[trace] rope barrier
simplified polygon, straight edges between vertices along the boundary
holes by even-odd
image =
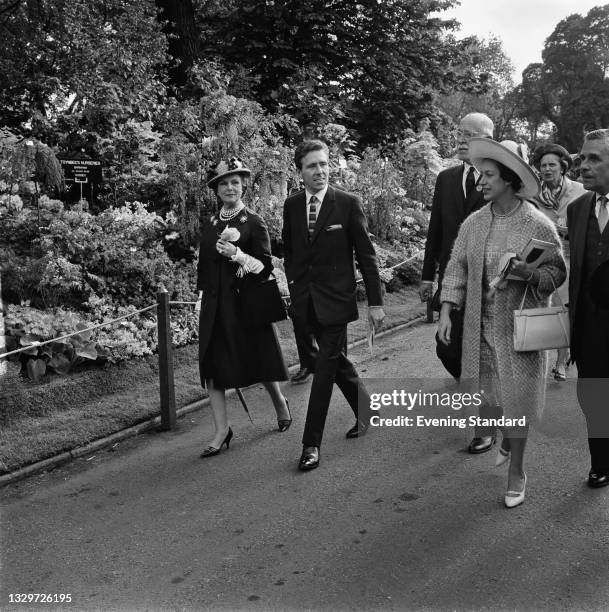
[[[36,341],[24,347],[6,353],[0,354],[0,359],[6,358],[12,355],[17,354],[30,349],[34,346],[41,346],[66,339],[71,337],[109,325],[119,321],[142,313],[157,307],[157,303],[147,307],[102,323],[55,338],[40,342]]]
[[[415,254],[399,263],[394,265],[389,268],[386,268],[392,270],[404,264],[409,262],[418,257],[423,253],[424,253],[424,250],[420,250],[415,253]]]
[[[392,266],[388,268],[383,268],[389,270],[393,270],[411,261],[420,256],[420,255],[425,252],[422,250],[418,250],[415,254],[399,263]],[[363,281],[363,277],[358,279],[357,278],[356,283],[364,282]]]
[[[105,322],[52,339],[40,342],[35,341],[28,345],[0,355],[0,360],[4,359],[10,356],[29,350],[33,347],[43,346],[50,343],[59,341],[116,323],[121,320],[132,317],[152,309],[157,308],[157,303],[141,309]],[[412,256],[386,269],[393,270],[411,261],[419,256],[424,251],[420,250]],[[169,301],[169,305],[196,305],[197,301]],[[289,299],[290,295],[281,295],[284,300]],[[358,283],[363,281],[363,277],[355,281]]]

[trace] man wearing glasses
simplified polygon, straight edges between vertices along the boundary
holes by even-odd
[[[438,279],[438,297],[446,265],[450,258],[451,250],[461,224],[468,215],[482,207],[485,203],[482,193],[476,189],[480,174],[471,164],[469,156],[469,140],[474,137],[493,137],[494,122],[486,115],[481,113],[470,113],[463,117],[456,132],[457,148],[456,154],[461,163],[443,171],[437,176],[426,243],[420,290],[421,301],[426,301],[432,294],[433,284],[437,271]],[[490,450],[495,440],[496,431],[483,428],[476,428],[475,435],[468,448],[470,453],[478,454]],[[460,378],[460,349],[457,354],[439,355],[450,373],[456,378]],[[454,321],[452,329],[462,328],[462,321]],[[461,311],[454,311],[454,318],[462,317]],[[433,307],[439,310],[439,303]]]

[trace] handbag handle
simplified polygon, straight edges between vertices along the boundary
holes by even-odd
[[[567,308],[565,306],[559,293],[557,293],[557,289],[552,276],[550,274],[550,278],[552,285],[560,303],[560,305],[563,311],[567,311]],[[525,291],[520,305],[519,314],[521,314],[524,308],[525,299],[529,286],[528,282],[526,284]]]

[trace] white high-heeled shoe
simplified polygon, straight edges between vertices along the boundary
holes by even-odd
[[[508,490],[505,495],[504,501],[506,508],[512,508],[517,506],[523,503],[525,496],[527,477],[525,472],[524,479],[524,485],[522,491],[514,491]]]
[[[509,460],[510,456],[510,451],[506,450],[502,447],[500,447],[496,457],[495,463],[495,467],[498,467],[504,464]]]

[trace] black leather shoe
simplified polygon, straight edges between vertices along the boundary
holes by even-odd
[[[221,443],[219,449],[211,446],[208,447],[201,453],[200,457],[203,458],[214,456],[220,453],[223,445],[226,445],[227,451],[231,440],[233,436],[233,432],[229,425],[229,428],[227,434],[225,438]]]
[[[308,447],[303,447],[303,451],[298,464],[298,469],[302,471],[306,471],[314,469],[319,466],[319,448],[314,446]]]
[[[306,382],[313,374],[312,370],[306,367],[301,367],[296,374],[293,375],[290,380],[292,384],[301,384]]]
[[[468,447],[468,452],[472,454],[480,454],[489,451],[496,442],[496,436],[484,436],[482,437],[474,437]]]
[[[368,429],[369,424],[368,421],[362,421],[358,420],[352,428],[348,430],[346,434],[346,438],[349,439],[360,437],[366,434]]]
[[[609,485],[609,474],[605,473],[590,471],[588,481],[588,485],[592,488],[600,488]]]

